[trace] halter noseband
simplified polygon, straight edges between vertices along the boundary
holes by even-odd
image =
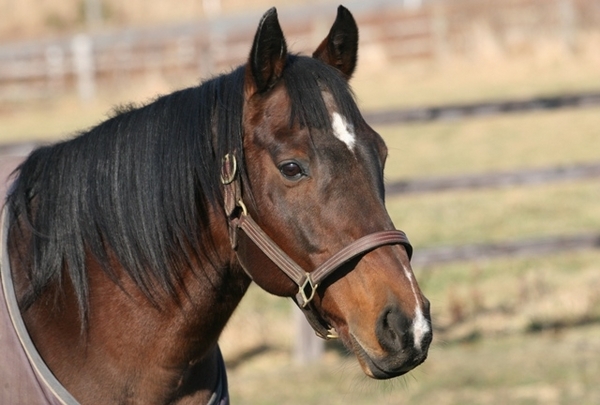
[[[412,247],[405,233],[399,230],[380,231],[362,237],[340,250],[311,272],[307,272],[285,253],[261,228],[253,219],[248,212],[242,199],[241,186],[238,178],[237,162],[233,154],[227,154],[222,161],[221,181],[224,187],[224,208],[229,221],[229,231],[232,248],[237,252],[237,231],[241,229],[267,257],[298,286],[298,292],[293,298],[306,317],[318,336],[324,339],[336,338],[337,335],[331,326],[326,323],[318,313],[312,302],[318,286],[329,276],[344,264],[356,257],[381,246],[399,244],[404,246],[410,259],[412,255]],[[247,274],[253,278],[249,270],[242,266]]]

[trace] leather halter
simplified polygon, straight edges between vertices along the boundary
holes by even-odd
[[[224,208],[229,221],[229,231],[232,248],[237,252],[237,240],[238,230],[242,230],[263,253],[285,274],[298,286],[298,293],[293,298],[306,317],[318,336],[324,339],[337,338],[336,332],[319,314],[312,301],[319,285],[328,277],[344,264],[356,257],[381,246],[399,244],[404,246],[410,259],[412,255],[412,247],[405,233],[399,230],[391,230],[372,233],[356,240],[336,253],[315,269],[309,272],[303,269],[282,250],[260,227],[249,214],[242,198],[241,186],[238,173],[237,160],[233,154],[227,154],[222,160],[221,179],[224,189]],[[242,266],[247,274],[253,278],[249,270]]]

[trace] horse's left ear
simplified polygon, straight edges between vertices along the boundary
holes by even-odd
[[[344,74],[347,79],[351,77],[355,69],[357,62],[358,40],[358,27],[350,11],[344,7],[339,5],[336,19],[328,35],[322,42],[313,54],[313,56],[336,68]]]
[[[263,15],[256,32],[247,67],[247,84],[251,93],[258,92],[264,92],[272,87],[282,75],[285,65],[287,57],[287,45],[281,28],[278,19],[276,8],[272,8]]]

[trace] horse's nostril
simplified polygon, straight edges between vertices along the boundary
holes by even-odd
[[[393,327],[393,326],[390,325],[390,320],[391,312],[387,312],[385,316],[382,319],[382,334],[387,337],[387,341],[393,342],[397,341],[399,338],[396,332]],[[392,322],[393,324],[393,319]]]
[[[413,346],[414,339],[411,332],[411,320],[407,317],[396,307],[392,307],[383,312],[378,321],[376,329],[376,334],[380,344],[385,350],[392,351],[400,351],[405,348]]]

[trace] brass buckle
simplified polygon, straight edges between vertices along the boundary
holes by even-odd
[[[339,337],[339,335],[337,331],[332,327],[329,329],[328,330],[326,336],[323,338],[327,340],[338,339]]]
[[[248,214],[247,208],[245,204],[241,198],[237,201],[237,206],[242,209],[242,214],[243,216],[247,216]]]
[[[234,180],[236,175],[237,169],[237,162],[235,156],[229,153],[224,156],[222,160],[221,181],[223,185],[231,184]]]
[[[304,308],[311,302],[314,297],[318,285],[314,283],[309,273],[305,273],[305,280],[302,285],[299,286],[299,295],[302,297],[303,301],[301,304],[301,307]],[[307,287],[310,287],[310,292],[309,290],[307,294]]]

